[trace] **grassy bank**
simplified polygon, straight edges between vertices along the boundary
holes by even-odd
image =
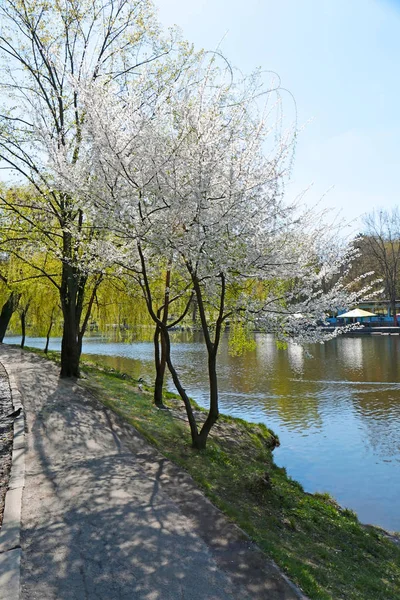
[[[191,449],[188,429],[180,400],[168,393],[166,401],[170,411],[160,411],[152,406],[151,390],[139,389],[138,382],[120,374],[103,370],[87,362],[84,366],[85,379],[81,382],[90,388],[104,404],[122,416],[133,425],[166,456],[187,470],[212,501],[248,533],[251,538],[313,599],[380,600],[400,600],[400,550],[377,529],[363,526],[352,511],[342,509],[327,495],[305,493],[300,484],[290,479],[284,470],[274,464],[271,450],[277,438],[263,425],[253,425],[241,420],[222,416],[212,434],[206,452],[197,452]]]

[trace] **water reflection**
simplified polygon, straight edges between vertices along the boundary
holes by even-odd
[[[344,366],[350,365],[353,371],[362,370],[363,364],[363,341],[361,337],[344,337],[341,341],[339,348],[339,356]]]
[[[304,367],[304,348],[301,346],[293,343],[289,343],[287,348],[288,360],[291,367],[293,371],[302,374]]]
[[[278,349],[272,336],[256,334],[256,349],[238,357],[231,357],[225,339],[219,354],[219,379],[221,394],[221,411],[253,421],[262,421],[279,433],[282,446],[275,451],[277,463],[286,467],[290,475],[302,482],[307,491],[329,491],[339,502],[356,510],[363,521],[375,523],[392,530],[400,530],[400,433],[399,336],[365,336],[340,338],[323,345],[311,345],[306,353],[300,346],[289,345],[286,351]],[[117,369],[151,381],[153,377],[153,348],[150,342],[126,344],[109,342],[89,337],[84,344],[83,352],[97,355],[97,360]],[[207,405],[206,355],[201,338],[196,335],[174,335],[173,358],[187,390],[200,404]],[[44,341],[29,339],[26,344],[44,346]],[[52,340],[52,348],[59,348],[59,340]]]

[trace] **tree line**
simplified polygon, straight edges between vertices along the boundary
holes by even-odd
[[[398,326],[397,310],[396,306],[400,297],[400,216],[397,206],[390,209],[382,209],[376,210],[364,216],[363,221],[363,230],[355,239],[353,243],[357,251],[357,257],[353,262],[350,277],[356,277],[362,274],[371,273],[370,278],[380,278],[381,291],[374,298],[388,302],[394,326]]]

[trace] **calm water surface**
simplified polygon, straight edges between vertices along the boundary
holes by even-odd
[[[264,423],[279,434],[281,445],[274,453],[277,464],[284,466],[292,477],[301,482],[307,491],[328,491],[339,503],[356,511],[361,521],[376,524],[391,530],[400,530],[400,336],[372,336],[346,337],[309,347],[310,356],[300,347],[290,344],[287,350],[278,350],[271,335],[256,334],[256,350],[239,357],[230,357],[225,339],[219,355],[219,375],[221,412]],[[153,376],[153,343],[114,343],[98,338],[87,338],[82,352],[96,356],[99,362],[150,381]],[[188,393],[202,405],[207,405],[207,382],[205,349],[199,337],[175,334],[173,356]],[[27,338],[27,345],[44,347],[44,340]],[[60,340],[53,339],[50,348],[59,350]],[[18,343],[18,338],[7,338],[9,343]]]

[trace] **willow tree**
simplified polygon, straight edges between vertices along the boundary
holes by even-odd
[[[0,343],[3,343],[3,341],[10,323],[11,318],[18,307],[20,299],[20,294],[14,289],[12,289],[12,284],[10,284],[7,277],[2,273],[0,276],[0,307],[1,305],[0,314]]]
[[[2,343],[9,327],[12,327],[14,318],[16,314],[21,315],[23,290],[21,286],[22,281],[28,279],[36,279],[37,274],[32,272],[30,268],[28,274],[25,261],[21,261],[13,253],[2,251],[0,259],[0,300],[2,305],[0,313],[0,343]],[[13,233],[10,229],[9,222],[7,228],[3,222],[2,233],[2,248],[6,247],[13,238]]]
[[[32,332],[36,335],[45,335],[48,330],[48,312],[50,312],[52,323],[55,321],[57,308],[59,304],[59,297],[54,286],[49,282],[48,278],[38,271],[45,266],[49,275],[57,278],[56,268],[58,264],[53,258],[52,262],[46,253],[41,253],[36,248],[36,252],[30,253],[30,260],[20,259],[18,253],[9,253],[4,256],[3,267],[1,276],[7,283],[7,289],[12,291],[12,296],[16,299],[13,310],[8,313],[8,323],[13,332],[21,331],[22,336],[21,347],[24,347],[25,342],[28,314]],[[8,236],[10,241],[12,234],[12,228],[8,226]],[[6,304],[10,302],[8,297]]]
[[[117,340],[130,340],[141,336],[142,327],[150,324],[140,291],[134,284],[131,279],[126,277],[124,273],[119,269],[107,278],[97,295],[96,302],[94,308],[93,317],[100,332],[108,335],[112,334],[113,338]]]
[[[51,284],[48,280],[42,279],[33,287],[32,294],[32,299],[30,307],[29,321],[30,329],[33,335],[45,338],[43,350],[46,355],[49,348],[51,336],[60,336],[62,333],[62,314],[59,295],[57,288]]]
[[[2,194],[2,205],[17,216],[23,235],[28,228],[31,241],[43,247],[60,262],[61,279],[57,284],[63,316],[63,329],[61,359],[61,377],[78,376],[85,291],[93,271],[101,279],[101,255],[98,251],[102,233],[87,216],[78,191],[72,194],[63,189],[48,170],[48,156],[50,147],[63,153],[64,159],[70,167],[82,161],[82,129],[85,119],[78,84],[83,77],[90,81],[102,80],[103,87],[113,83],[121,90],[128,86],[140,67],[168,55],[175,43],[175,39],[161,39],[153,14],[151,2],[142,0],[66,0],[60,3],[43,0],[0,0],[0,51],[1,69],[0,86],[3,102],[0,119],[0,158],[4,167],[9,168],[16,180],[30,184],[30,194]]]
[[[9,234],[4,214],[0,214],[1,223],[0,230],[0,314],[0,343],[3,343],[4,338],[13,314],[17,310],[20,298],[19,293],[13,288],[11,279],[10,278],[10,254],[4,250],[6,242],[8,241]]]
[[[21,344],[23,348],[25,335],[27,328],[31,335],[46,338],[43,350],[47,354],[51,335],[60,335],[62,331],[62,314],[58,288],[50,282],[47,276],[40,274],[39,269],[43,270],[57,281],[61,275],[56,271],[59,266],[58,261],[44,253],[36,252],[35,254],[31,253],[29,262],[19,262],[19,268],[13,269],[10,274],[19,293],[21,298],[18,310],[19,323],[15,314],[10,324],[14,331],[21,330],[22,339]]]

